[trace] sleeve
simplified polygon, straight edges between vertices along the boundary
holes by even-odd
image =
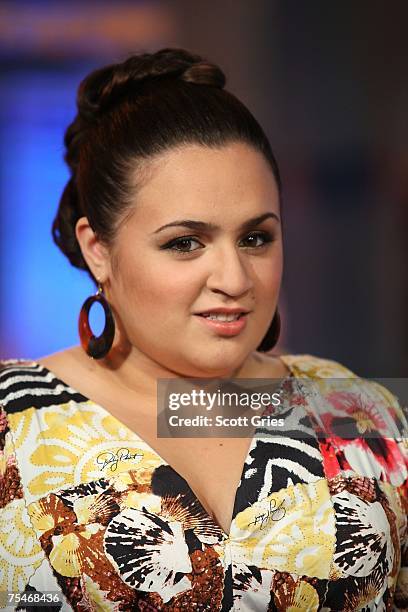
[[[396,439],[399,454],[402,458],[401,465],[401,484],[397,487],[397,491],[400,503],[402,519],[400,525],[401,565],[396,581],[393,610],[397,612],[403,612],[408,610],[408,430],[407,409],[397,397],[386,388],[381,385],[374,383],[370,383],[375,385],[377,389],[386,400],[392,418],[396,426],[398,433]]]
[[[383,415],[386,421],[385,429],[389,432],[388,437],[396,443],[391,445],[395,451],[395,456],[391,457],[396,473],[394,482],[398,483],[395,487],[397,501],[394,509],[397,519],[397,526],[401,557],[401,565],[397,575],[393,577],[394,595],[394,612],[408,612],[408,430],[407,407],[404,398],[399,399],[387,387],[373,380],[369,381],[361,378],[344,366],[334,361],[306,354],[290,357],[285,359],[291,366],[297,377],[311,378],[318,383],[323,392],[327,392],[338,379],[346,378],[346,386],[354,381],[355,386],[367,395],[368,400],[379,400],[378,405],[385,408]],[[403,382],[405,387],[406,378]]]
[[[395,610],[402,612],[408,610],[408,475],[408,426],[407,421],[403,413],[401,408],[401,419],[404,423],[404,430],[401,437],[398,441],[398,444],[404,459],[406,471],[405,474],[406,478],[398,490],[405,519],[405,527],[401,536],[401,567],[397,578],[395,594]]]
[[[402,612],[408,610],[408,545],[407,534],[406,534],[404,543],[402,547],[402,552],[401,567],[400,571],[398,575],[395,596],[395,610]]]
[[[31,577],[42,563],[44,555],[35,533],[31,526],[24,499],[23,489],[14,450],[12,434],[9,428],[5,407],[0,403],[0,608],[15,609],[9,598],[11,593],[21,592],[25,591]]]

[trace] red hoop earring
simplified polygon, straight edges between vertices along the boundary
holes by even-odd
[[[98,289],[96,294],[87,298],[83,304],[80,311],[78,324],[78,328],[81,345],[90,358],[101,359],[108,353],[113,343],[115,332],[115,325],[112,311],[108,302],[103,294],[102,286],[98,282]],[[93,334],[89,322],[89,313],[91,306],[96,302],[100,303],[103,308],[105,315],[105,325],[102,333],[98,337]]]

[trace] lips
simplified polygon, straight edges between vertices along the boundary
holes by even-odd
[[[209,313],[200,313],[197,315],[203,317],[207,318],[213,316],[224,315],[228,316],[229,313],[220,313],[213,312]],[[229,314],[234,315],[234,320],[236,320],[240,318],[247,313],[243,312],[239,312],[241,313],[231,313]],[[235,315],[239,314],[238,315],[238,316]]]
[[[202,325],[213,334],[224,336],[236,336],[244,330],[247,324],[247,313],[240,312],[241,316],[230,321],[215,318],[211,318],[208,316],[203,316],[207,313],[197,313],[196,316],[202,319]]]
[[[223,308],[218,309],[214,308],[208,310],[195,313],[193,313],[201,316],[213,314],[214,315],[225,315],[248,314],[250,311],[246,309],[242,308],[233,308],[229,309]]]

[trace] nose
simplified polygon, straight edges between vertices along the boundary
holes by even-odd
[[[235,246],[227,246],[217,249],[213,254],[214,255],[211,262],[211,271],[208,277],[207,286],[210,290],[227,294],[233,296],[239,296],[245,293],[253,287],[253,281],[249,264],[245,261],[245,257]]]

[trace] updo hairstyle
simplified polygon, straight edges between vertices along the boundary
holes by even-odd
[[[121,63],[112,64],[93,71],[80,83],[77,94],[77,113],[64,135],[65,153],[64,158],[70,170],[70,177],[63,191],[52,227],[53,240],[73,266],[85,270],[94,278],[83,257],[75,232],[76,222],[85,215],[99,240],[107,246],[111,246],[121,222],[137,203],[137,192],[142,183],[150,159],[175,147],[190,144],[196,144],[218,148],[233,142],[244,142],[261,152],[269,163],[280,193],[281,183],[278,167],[267,138],[259,124],[250,112],[235,96],[224,89],[227,78],[219,67],[200,56],[178,48],[164,48],[156,52],[131,56]]]

